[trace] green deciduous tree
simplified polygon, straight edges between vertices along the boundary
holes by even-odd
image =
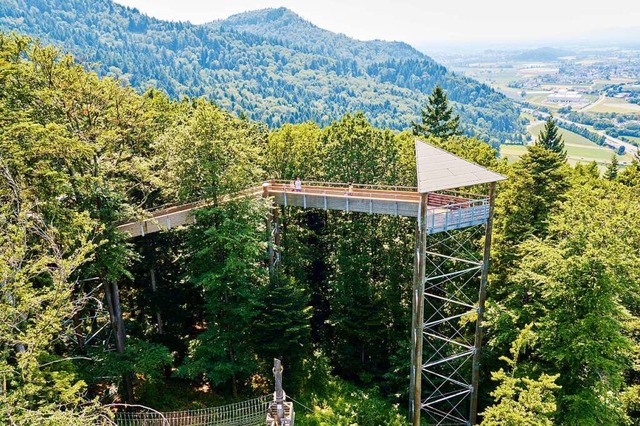
[[[501,302],[507,309],[516,328],[534,320],[537,324],[539,340],[528,368],[539,368],[549,374],[561,374],[557,383],[563,387],[557,394],[558,420],[561,424],[601,424],[612,425],[625,424],[628,420],[623,408],[622,397],[625,386],[625,376],[630,370],[634,358],[633,343],[627,330],[634,321],[633,312],[637,312],[637,296],[639,277],[640,230],[635,225],[638,221],[638,201],[632,192],[615,183],[596,182],[589,185],[582,185],[571,190],[561,208],[551,217],[547,238],[531,238],[521,245],[522,257],[510,278],[511,290]]]
[[[68,343],[68,336],[73,334],[72,318],[78,313],[85,301],[73,299],[77,269],[88,261],[95,246],[90,239],[92,224],[87,215],[75,216],[77,234],[72,238],[65,238],[47,223],[38,203],[12,174],[0,155],[0,424],[78,425],[97,422],[106,415],[96,403],[85,398],[86,383],[80,379],[77,369],[72,362],[74,358],[55,349]]]
[[[230,385],[234,399],[238,397],[239,386],[256,368],[255,323],[268,279],[264,263],[266,248],[263,237],[265,209],[257,202],[246,199],[227,203],[221,206],[202,209],[197,212],[197,224],[190,229],[191,262],[191,282],[204,293],[205,307],[203,330],[190,344],[190,353],[179,371],[179,375],[194,378],[200,377],[216,386]]]
[[[167,193],[178,199],[202,199],[210,201],[211,205],[196,212],[196,223],[189,229],[189,278],[194,287],[202,292],[204,300],[204,318],[199,327],[203,330],[190,344],[189,355],[178,371],[181,376],[203,379],[217,386],[230,385],[234,397],[238,397],[239,387],[257,366],[254,327],[268,279],[265,266],[266,248],[264,233],[265,205],[251,198],[236,198],[230,196],[260,182],[259,155],[265,137],[260,126],[238,119],[203,100],[197,100],[182,125],[174,127],[159,140],[157,147],[162,161]]]
[[[503,368],[491,374],[492,380],[499,383],[497,387],[490,395],[495,398],[495,404],[487,409],[481,414],[483,418],[481,426],[552,426],[556,407],[553,391],[561,388],[555,382],[559,375],[550,375],[542,373],[538,379],[532,379],[528,377],[521,377],[518,371],[518,359],[521,353],[534,344],[537,336],[532,330],[533,322],[522,329],[510,348],[511,358],[503,356],[499,359],[508,363],[510,371],[506,372]]]
[[[269,177],[280,179],[294,179],[298,176],[306,180],[320,180],[322,168],[320,152],[321,148],[320,142],[321,130],[316,124],[310,122],[296,125],[286,124],[280,128],[269,132],[268,141],[263,154],[264,167],[269,173]]]
[[[629,187],[633,187],[640,188],[640,160],[634,158],[631,164],[619,173],[618,180],[621,183]]]
[[[184,118],[184,123],[173,127],[163,134],[155,145],[159,159],[160,176],[164,184],[163,191],[167,197],[180,200],[193,200],[210,199],[216,206],[222,202],[224,196],[260,183],[264,173],[258,167],[261,149],[265,144],[266,135],[263,127],[258,124],[239,119],[202,99],[197,99]]]
[[[426,105],[421,111],[421,122],[412,122],[413,133],[417,136],[432,136],[440,138],[447,138],[451,136],[463,134],[460,128],[460,117],[453,114],[453,109],[449,104],[446,93],[441,86],[436,86],[429,97]]]
[[[38,208],[47,224],[53,228],[62,241],[73,240],[81,230],[77,217],[83,214],[92,225],[90,238],[95,244],[90,261],[83,264],[77,274],[84,279],[99,277],[113,331],[113,341],[107,340],[122,355],[125,350],[126,333],[119,294],[122,281],[129,276],[128,269],[134,257],[125,240],[115,229],[115,223],[156,202],[160,183],[156,178],[150,153],[152,140],[170,124],[176,110],[160,92],[150,91],[143,96],[111,79],[101,79],[58,51],[21,37],[0,35],[0,59],[2,95],[0,99],[0,154],[13,174],[23,182],[27,196],[38,200]],[[74,349],[86,355],[85,334],[96,325],[76,324],[77,336]],[[78,285],[72,297],[82,298],[96,281]],[[133,398],[131,374],[124,377],[127,398]],[[82,311],[73,320],[79,324]]]
[[[398,172],[397,162],[398,154],[398,147],[393,133],[374,128],[361,111],[354,114],[345,114],[341,120],[335,122],[329,127],[324,130],[322,137],[322,162],[325,178],[330,181],[364,183],[373,184],[394,183]]]

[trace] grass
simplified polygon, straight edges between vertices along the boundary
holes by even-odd
[[[630,103],[623,99],[617,98],[611,98],[607,97],[603,102],[599,104],[594,107],[587,110],[584,112],[597,113],[629,113],[640,112],[640,105]]]
[[[534,122],[538,120],[538,119],[531,114],[526,112],[521,112],[520,117],[527,118],[530,122]]]
[[[578,163],[588,163],[595,161],[599,166],[602,171],[610,161],[613,151],[608,148],[600,146],[596,144],[584,137],[573,132],[561,128],[560,131],[563,137],[567,151],[569,164],[574,165]],[[526,147],[518,145],[501,145],[501,158],[507,158],[510,162],[515,161],[527,152]],[[545,123],[538,123],[529,127],[529,132],[535,140]],[[618,157],[619,162],[631,162],[631,157],[627,154]]]
[[[629,139],[636,142],[636,143],[640,144],[640,137],[625,136]]]
[[[515,161],[527,152],[526,147],[521,145],[500,145],[500,158],[507,158],[511,162]]]

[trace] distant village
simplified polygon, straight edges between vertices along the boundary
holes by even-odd
[[[553,114],[563,128],[578,134],[601,146],[606,146],[618,152],[636,152],[640,143],[640,49],[607,47],[603,48],[574,48],[567,50],[549,47],[523,50],[487,50],[470,52],[446,52],[434,56],[453,70],[485,82],[521,104],[523,110],[539,120]]]
[[[544,87],[547,91],[547,103],[580,107],[592,102],[583,95],[604,95],[614,98],[623,99],[631,103],[640,104],[640,50],[606,50],[602,52],[561,57],[553,61],[524,64],[519,64],[518,68],[524,73],[525,77],[508,83],[508,87],[524,90],[527,94],[533,91],[539,90]],[[612,83],[604,84],[605,80]]]

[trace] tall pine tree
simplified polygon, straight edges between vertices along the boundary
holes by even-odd
[[[535,144],[552,151],[560,155],[563,161],[566,161],[567,155],[563,138],[559,131],[559,129],[555,122],[551,114],[546,121],[544,129],[540,131]]]
[[[459,115],[454,115],[452,107],[449,104],[446,93],[440,86],[436,86],[431,94],[425,107],[421,111],[421,123],[413,122],[412,124],[414,136],[433,136],[445,139],[451,136],[463,134],[460,128],[460,119]]]

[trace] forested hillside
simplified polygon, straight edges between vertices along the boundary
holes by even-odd
[[[348,112],[362,111],[373,124],[398,130],[409,128],[435,86],[440,85],[446,89],[462,119],[465,131],[497,146],[498,142],[522,140],[522,129],[518,121],[519,111],[515,104],[486,85],[448,71],[428,57],[404,43],[376,41],[361,42],[317,28],[286,9],[265,10],[237,15],[223,21],[202,25],[157,20],[107,0],[0,0],[0,29],[14,30],[41,38],[44,42],[53,43],[74,54],[83,64],[93,64],[98,73],[124,79],[139,89],[154,87],[164,90],[171,96],[205,96],[225,109],[277,127],[284,123],[298,123],[310,120],[325,126]]]
[[[282,207],[281,261],[273,275],[268,272],[265,219],[271,212],[267,199],[225,197],[269,177],[415,186],[416,174],[412,135],[374,127],[362,113],[346,114],[325,128],[313,123],[287,124],[273,130],[256,121],[239,118],[204,99],[177,101],[154,89],[140,94],[125,83],[87,72],[71,58],[19,36],[0,34],[0,424],[49,426],[103,424],[124,401],[160,410],[195,409],[272,393],[272,357],[283,358],[286,394],[296,400],[296,425],[405,425],[409,377],[411,302],[415,224],[411,218]],[[560,144],[534,144],[516,163],[498,162],[494,150],[477,139],[454,135],[446,140],[431,138],[429,142],[509,176],[498,188],[480,383],[481,425],[633,425],[640,419],[640,297],[640,160],[619,171],[613,164],[604,179],[595,165],[569,167]],[[194,225],[129,240],[115,226],[160,206],[197,199],[207,200]],[[461,231],[443,242],[478,255],[483,243]],[[475,288],[467,299],[478,300]]]

